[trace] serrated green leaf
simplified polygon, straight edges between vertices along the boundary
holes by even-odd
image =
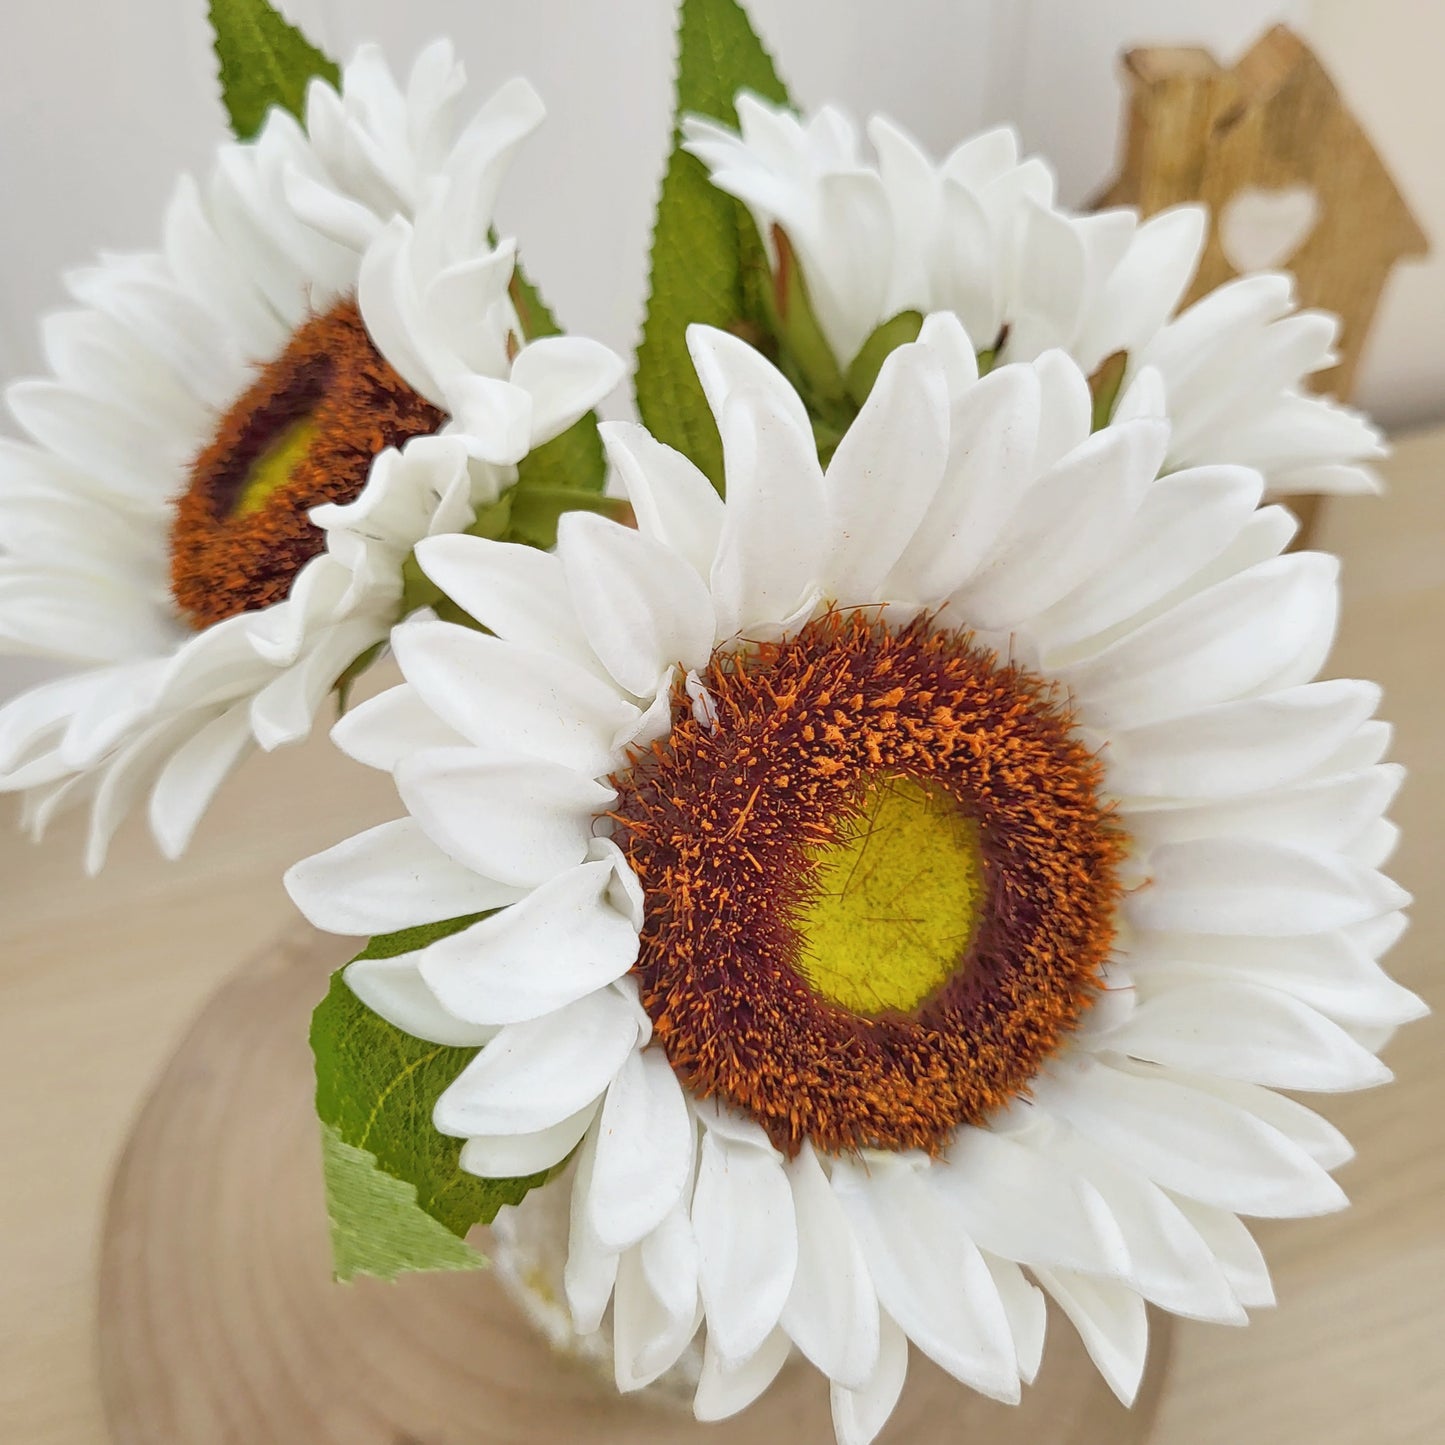
[[[882,323],[865,341],[847,372],[847,390],[854,403],[861,408],[866,401],[888,356],[900,346],[916,341],[921,331],[924,318],[920,312],[914,310],[902,312]]]
[[[722,452],[717,430],[686,348],[686,327],[694,322],[743,331],[759,322],[760,287],[768,286],[768,266],[757,230],[744,206],[711,185],[705,166],[680,149],[680,117],[690,111],[736,125],[735,96],[745,88],[781,105],[790,101],[769,55],[737,0],[683,0],[679,18],[674,144],[660,192],[652,244],[651,288],[636,369],[636,402],[643,421],[658,438],[687,454],[722,490]]]
[[[485,1264],[484,1257],[418,1206],[414,1188],[380,1169],[373,1155],[346,1143],[334,1126],[322,1124],[322,1162],[331,1231],[334,1276],[346,1282],[363,1273],[389,1280],[406,1271],[478,1269]]]
[[[261,128],[268,110],[279,105],[302,119],[307,86],[313,77],[320,77],[339,89],[341,72],[337,64],[313,45],[298,28],[288,23],[268,0],[210,0],[209,11],[223,100],[235,136],[242,140],[251,139]]]
[[[489,1223],[503,1204],[514,1204],[551,1176],[546,1172],[515,1179],[487,1180],[464,1173],[459,1166],[460,1141],[438,1134],[431,1120],[436,1100],[479,1051],[433,1044],[402,1032],[365,1006],[345,983],[342,970],[333,975],[329,992],[312,1015],[311,1042],[316,1071],[316,1110],[324,1128],[336,1136],[328,1142],[328,1209],[347,1249],[336,1265],[352,1268],[357,1258],[372,1258],[356,1239],[378,1232],[373,1255],[385,1262],[400,1257],[401,1245],[385,1236],[402,1228],[406,1248],[435,1250],[435,1237],[407,1216],[387,1178],[399,1185],[412,1209],[460,1241],[475,1223]],[[386,958],[417,950],[486,916],[475,915],[376,937],[358,958]],[[356,1159],[334,1147],[338,1143],[370,1160],[381,1181],[365,1178]],[[456,1253],[442,1253],[453,1262],[436,1265],[396,1264],[396,1268],[458,1268]],[[340,1182],[348,1192],[339,1199],[332,1194],[332,1182]],[[375,1206],[375,1218],[369,1221],[364,1211]]]

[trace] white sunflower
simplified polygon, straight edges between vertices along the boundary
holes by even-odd
[[[42,333],[53,376],[12,384],[5,399],[30,441],[0,441],[0,648],[59,659],[85,670],[34,690],[0,711],[0,788],[26,791],[26,815],[38,831],[61,806],[90,804],[89,867],[98,867],[121,816],[148,791],[152,829],[167,855],[179,854],[221,780],[253,743],[270,748],[301,738],[339,677],[385,637],[402,610],[402,565],[421,536],[465,528],[516,479],[516,462],[592,407],[621,377],[620,361],[598,344],[561,336],[527,343],[512,302],[513,244],[490,239],[494,198],[514,151],[543,115],[536,94],[521,81],[506,85],[465,125],[458,111],[465,76],[445,42],[422,53],[403,94],[374,48],[360,50],[337,91],[318,80],[308,90],[305,125],[274,109],[254,143],[222,145],[206,185],[182,179],[167,209],[160,252],[110,257],[67,280],[80,308],[48,317]]]
[[[796,252],[822,332],[845,369],[874,329],[902,311],[953,311],[978,349],[1003,362],[1027,360],[1061,347],[1091,376],[1118,352],[1126,354],[1125,385],[1147,368],[1163,379],[1171,425],[1169,468],[1228,461],[1262,471],[1268,494],[1373,492],[1379,485],[1366,463],[1385,454],[1379,434],[1361,414],[1303,390],[1305,378],[1334,364],[1338,319],[1324,312],[1296,310],[1290,276],[1263,272],[1227,283],[1176,315],[1198,265],[1208,222],[1202,207],[1175,207],[1145,221],[1127,207],[1076,216],[1056,205],[1053,171],[1038,157],[1020,160],[1016,135],[1003,127],[965,141],[939,164],[894,122],[877,115],[866,126],[877,160],[865,157],[852,119],[830,105],[806,119],[744,92],[737,101],[740,132],[696,115],[683,119],[684,146],[706,164],[715,185],[746,203],[777,264],[776,225]]]
[[[566,1289],[578,1330],[596,1330],[611,1302],[617,1385],[632,1390],[660,1376],[706,1325],[699,1418],[732,1414],[765,1390],[794,1346],[830,1379],[839,1441],[871,1441],[902,1390],[910,1342],[973,1389],[1014,1401],[1041,1364],[1047,1292],[1073,1321],[1110,1386],[1131,1400],[1145,1364],[1147,1301],[1187,1316],[1235,1323],[1272,1298],[1263,1259],[1238,1216],[1307,1216],[1345,1203],[1329,1173],[1350,1151],[1332,1126],[1272,1088],[1347,1090],[1389,1078],[1373,1049],[1421,1006],[1375,962],[1401,930],[1405,894],[1378,871],[1394,837],[1382,815],[1399,781],[1369,683],[1315,680],[1336,623],[1336,562],[1320,553],[1282,553],[1294,526],[1250,469],[1222,464],[1159,475],[1170,434],[1145,376],[1120,423],[1093,434],[1084,373],[1057,350],[980,376],[958,319],[939,313],[894,354],[824,472],[800,398],[761,355],[730,335],[694,326],[690,348],[724,442],[727,502],[686,458],[627,423],[603,428],[638,527],[572,514],[552,555],[466,536],[427,539],[420,566],[492,635],[438,620],[403,623],[393,641],[406,680],[338,723],[336,741],[362,763],[392,771],[408,813],[293,868],[291,895],[319,927],[362,935],[486,911],[488,917],[410,956],[351,964],[346,977],[360,998],[406,1032],[482,1049],[437,1103],[435,1127],[462,1139],[465,1170],[509,1177],[552,1166],[578,1147]]]

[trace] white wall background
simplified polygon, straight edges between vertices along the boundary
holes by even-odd
[[[1082,203],[1113,171],[1120,113],[1117,55],[1132,44],[1199,43],[1231,60],[1270,23],[1286,19],[1307,32],[1366,121],[1439,246],[1432,265],[1397,272],[1364,374],[1361,399],[1391,425],[1445,415],[1445,174],[1438,153],[1445,101],[1435,68],[1445,45],[1445,5],[1435,0],[988,0],[751,0],[750,8],[801,104],[837,100],[856,111],[887,110],[938,152],[983,125],[1009,120],[1059,168],[1064,199]],[[344,57],[359,40],[377,39],[401,68],[424,40],[445,32],[458,43],[479,94],[518,72],[533,80],[549,106],[549,123],[529,144],[504,196],[501,218],[567,325],[629,352],[640,325],[652,204],[667,145],[674,0],[282,0],[284,8],[326,48]],[[37,367],[36,316],[63,301],[59,273],[100,250],[148,247],[178,169],[200,169],[223,132],[203,0],[0,0],[0,381]],[[0,694],[18,679],[0,663]]]

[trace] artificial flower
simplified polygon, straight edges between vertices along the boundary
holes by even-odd
[[[1016,134],[1003,127],[964,141],[939,164],[890,119],[875,115],[866,126],[877,161],[865,157],[852,119],[831,105],[805,119],[744,92],[737,100],[739,132],[697,115],[682,122],[686,148],[707,164],[714,184],[746,203],[778,266],[781,240],[796,254],[819,325],[841,367],[847,367],[876,328],[903,311],[953,311],[990,362],[1028,360],[1059,347],[1111,391],[1152,369],[1164,383],[1171,429],[1167,466],[1174,469],[1222,461],[1262,471],[1269,495],[1376,490],[1368,462],[1385,454],[1379,434],[1359,413],[1303,390],[1307,377],[1334,364],[1338,319],[1319,311],[1296,311],[1291,277],[1271,272],[1240,277],[1177,312],[1194,276],[1208,229],[1203,208],[1182,205],[1144,221],[1125,207],[1076,216],[1055,204],[1055,176],[1042,159],[1020,159]]]
[[[954,314],[940,313],[895,352],[824,470],[801,397],[761,354],[730,334],[694,326],[688,341],[725,447],[725,503],[691,462],[632,424],[607,423],[604,438],[638,525],[569,514],[553,554],[465,535],[424,540],[418,564],[480,626],[413,619],[393,634],[404,683],[355,708],[333,734],[351,757],[392,772],[407,813],[293,868],[287,885],[313,923],[347,934],[390,932],[441,919],[486,915],[420,951],[352,963],[345,977],[361,1000],[411,1035],[480,1050],[439,1099],[433,1120],[474,1175],[515,1178],[575,1155],[566,1292],[578,1331],[597,1330],[610,1304],[617,1385],[627,1391],[656,1380],[705,1328],[698,1417],[731,1415],[762,1393],[795,1348],[830,1380],[838,1440],[859,1445],[877,1435],[902,1390],[910,1342],[969,1387],[1011,1402],[1039,1368],[1052,1295],[1121,1399],[1132,1399],[1146,1359],[1146,1301],[1189,1317],[1238,1323],[1272,1298],[1264,1260],[1239,1216],[1309,1216],[1345,1202],[1330,1173],[1351,1151],[1331,1125],[1274,1089],[1349,1090],[1387,1079],[1376,1048],[1421,1006],[1376,963],[1401,930],[1405,894],[1379,871],[1394,837],[1383,815],[1399,780],[1369,683],[1315,680],[1335,630],[1338,568],[1330,556],[1284,552],[1295,526],[1251,469],[1225,463],[1161,472],[1171,447],[1157,377],[1141,372],[1109,427],[1092,433],[1086,373],[1057,349],[978,375],[974,344]]]
[[[515,247],[490,238],[494,200],[513,153],[543,115],[537,95],[523,82],[508,83],[469,121],[460,112],[465,77],[447,43],[422,53],[403,92],[370,46],[347,67],[339,92],[317,79],[307,93],[305,124],[274,108],[254,142],[222,145],[204,186],[183,178],[167,208],[159,253],[110,257],[68,279],[80,308],[49,317],[42,333],[52,376],[11,385],[5,399],[30,441],[0,444],[0,640],[8,650],[49,656],[84,669],[24,695],[0,712],[0,788],[25,791],[27,817],[38,831],[60,807],[89,804],[88,866],[98,868],[119,819],[148,792],[151,827],[167,856],[181,852],[219,783],[254,743],[268,749],[302,737],[337,680],[384,638],[403,610],[403,565],[419,537],[465,528],[516,479],[518,460],[589,410],[621,377],[621,362],[598,344],[561,336],[525,343],[510,295]]]

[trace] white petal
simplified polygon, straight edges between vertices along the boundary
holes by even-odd
[[[567,1158],[591,1125],[597,1111],[595,1101],[550,1128],[529,1134],[479,1136],[465,1140],[458,1160],[463,1170],[483,1178],[513,1179],[552,1169]]]
[[[309,735],[317,713],[348,667],[386,636],[387,623],[366,616],[350,619],[317,636],[308,652],[253,696],[250,711],[250,726],[259,745],[268,751],[300,741]]]
[[[534,424],[534,412],[530,394],[508,381],[467,373],[447,377],[445,386],[446,402],[470,454],[480,460],[500,466],[515,466],[531,450]]]
[[[247,707],[239,704],[221,715],[201,729],[173,755],[160,772],[150,797],[149,816],[151,827],[163,854],[173,861],[184,852],[201,817],[220,786],[248,750],[252,741]]]
[[[1338,562],[1321,554],[1298,553],[1261,563],[1190,598],[1076,666],[1061,669],[1058,676],[1073,691],[1081,706],[1081,721],[1090,726],[1134,728],[1241,697],[1268,683],[1315,642],[1323,620],[1332,627],[1337,600]]]
[[[880,1346],[878,1362],[870,1379],[859,1390],[849,1390],[835,1384],[831,1388],[832,1417],[838,1445],[870,1445],[886,1424],[902,1392],[908,1365],[908,1338],[885,1311],[880,1316]]]
[[[926,347],[943,370],[951,404],[978,381],[977,355],[964,325],[952,311],[934,311],[925,317],[917,342]]]
[[[1135,1171],[1116,1164],[1105,1152],[1073,1131],[1054,1127],[1048,1147],[1064,1167],[1079,1167],[1101,1195],[1127,1244],[1129,1263],[1119,1281],[1149,1300],[1182,1316],[1232,1324],[1245,1324],[1244,1312],[1210,1250],[1166,1192]]]
[[[416,558],[427,576],[466,611],[502,639],[558,655],[600,674],[602,669],[588,645],[572,606],[560,559],[529,546],[461,535],[429,537],[416,547]]]
[[[360,936],[380,934],[500,908],[521,897],[518,889],[498,883],[456,863],[429,841],[413,818],[402,818],[377,826],[292,866],[284,880],[293,902],[314,925],[329,932]]]
[[[801,1351],[834,1385],[849,1390],[862,1390],[872,1378],[879,1364],[879,1307],[862,1250],[810,1144],[805,1142],[801,1152],[787,1166],[798,1223],[798,1263],[791,1294],[782,1314],[782,1326]]]
[[[1102,566],[1138,508],[1162,461],[1168,429],[1159,422],[1143,421],[1099,430],[1032,485],[1024,503],[999,535],[988,561],[955,597],[952,605],[973,625],[986,630],[1000,630],[1025,622]]]
[[[702,1369],[694,1402],[694,1415],[700,1422],[716,1422],[735,1415],[756,1401],[772,1383],[789,1357],[791,1346],[787,1336],[780,1330],[775,1330],[743,1361],[735,1363],[726,1358],[716,1344],[712,1332],[707,1338]]]
[[[451,1047],[476,1047],[488,1042],[496,1031],[459,1020],[444,1009],[421,977],[416,961],[417,954],[396,957],[356,959],[346,968],[344,978],[353,993],[369,1008],[391,1024],[414,1037]]]
[[[431,401],[441,402],[440,385],[428,361],[422,339],[426,330],[421,317],[421,306],[411,274],[414,229],[408,220],[396,214],[375,239],[361,261],[357,286],[358,303],[369,337],[390,364],[413,389]]]
[[[405,757],[396,768],[397,786],[404,802],[430,838],[454,859],[499,882],[534,887],[584,859],[595,819],[616,797],[611,789],[576,771],[545,762],[485,761],[475,749],[432,749]]]
[[[1140,935],[1130,949],[1130,966],[1140,998],[1183,984],[1228,980],[1282,991],[1341,1024],[1391,1028],[1424,1016],[1427,1011],[1422,1001],[1388,977],[1351,930],[1281,939],[1216,938],[1186,935]]]
[[[1114,349],[1133,352],[1154,338],[1171,316],[1185,292],[1194,273],[1207,234],[1208,216],[1204,207],[1185,204],[1161,211],[1139,225],[1125,257],[1112,271],[1091,306],[1090,320],[1078,342],[1078,355],[1101,360]]]
[[[613,990],[601,990],[542,1019],[505,1026],[437,1100],[433,1121],[440,1132],[460,1137],[536,1132],[561,1122],[600,1096],[636,1044],[639,1023],[629,1002]]]
[[[615,1382],[623,1394],[647,1386],[672,1367],[695,1334],[702,1317],[697,1306],[695,1281],[691,1293],[692,1297],[680,1311],[670,1307],[670,1300],[654,1291],[643,1247],[628,1250],[619,1261],[613,1312]]]
[[[461,746],[465,740],[423,703],[413,688],[404,684],[386,690],[353,706],[333,726],[330,737],[347,756],[366,766],[390,772],[405,758],[416,752]]]
[[[1087,264],[1084,237],[1077,222],[1046,206],[1032,201],[1024,207],[1016,281],[1017,289],[1005,352],[1009,360],[1030,360],[1051,346],[1066,345],[1075,337],[1083,302]]]
[[[1047,1326],[1047,1304],[1043,1293],[1025,1277],[1019,1266],[985,1253],[985,1259],[1003,1304],[1017,1352],[1019,1373],[1024,1384],[1033,1384],[1041,1364]]]
[[[1040,384],[1033,367],[1011,366],[991,372],[955,401],[950,426],[950,458],[948,470],[920,527],[885,588],[887,596],[932,604],[938,602],[966,582],[987,555],[1031,479],[1040,418]]]
[[[711,410],[720,422],[732,397],[740,393],[765,395],[770,403],[768,410],[790,423],[792,431],[811,436],[811,425],[805,408],[796,391],[777,368],[753,346],[728,332],[709,326],[694,324],[688,326],[686,336],[688,349]]]
[[[969,1235],[985,1250],[1008,1260],[1103,1274],[1123,1274],[1129,1261],[1126,1244],[1097,1190],[1087,1180],[1030,1147],[1028,1140],[977,1128],[959,1129],[945,1162],[930,1176],[956,1209]]]
[[[1265,1308],[1275,1304],[1275,1296],[1263,1255],[1247,1228],[1234,1214],[1177,1196],[1172,1200],[1214,1254],[1219,1265],[1240,1303],[1244,1308]]]
[[[644,428],[632,423],[611,421],[602,423],[600,430],[607,453],[634,511],[639,531],[687,559],[703,579],[710,575],[723,522],[724,502],[705,475],[683,454],[653,438]]]
[[[479,1024],[511,1024],[541,1017],[607,986],[627,972],[637,957],[638,935],[630,920],[611,907],[607,897],[614,871],[610,862],[590,862],[556,875],[516,903],[430,945],[416,957],[423,976],[446,1008],[459,1017]]]
[[[835,1160],[831,1180],[863,1247],[881,1305],[921,1350],[956,1378],[995,1399],[1015,1404],[1020,1396],[1016,1354],[1001,1301],[984,1259],[943,1197],[923,1182],[911,1161],[877,1154],[863,1163]]]
[[[1407,905],[1410,896],[1384,876],[1336,854],[1246,837],[1203,839],[1155,847],[1149,859],[1150,884],[1125,899],[1125,914],[1135,926],[1148,930],[1283,937],[1326,931],[1358,923]]]
[[[825,475],[829,536],[823,580],[831,596],[844,604],[876,600],[881,585],[928,510],[941,479],[948,454],[949,399],[944,376],[924,345],[900,346],[887,357],[864,407],[839,443]]]
[[[105,688],[110,676],[101,670],[63,676],[30,689],[0,707],[0,772],[7,772],[18,764],[28,762],[49,744],[53,744],[74,714],[80,709],[95,690]]]
[[[169,719],[147,728],[126,744],[97,777],[85,852],[85,870],[92,876],[100,871],[115,832],[147,787],[165,758],[206,721],[205,717],[182,716],[178,719]]]
[[[685,670],[704,666],[713,648],[715,623],[711,602],[704,584],[691,564],[664,544],[591,513],[575,511],[561,518],[557,554],[561,557],[573,606],[593,650],[620,686],[637,697],[650,694],[661,674],[677,664]]]
[[[449,726],[480,748],[534,757],[592,775],[607,774],[616,764],[611,739],[638,719],[637,709],[593,675],[560,657],[448,622],[419,621],[394,630],[391,640],[404,676],[425,703]]]
[[[1148,1349],[1148,1321],[1143,1299],[1125,1286],[1109,1280],[1097,1280],[1062,1271],[1034,1271],[1039,1282],[1058,1303],[1078,1331],[1092,1360],[1114,1393],[1126,1406],[1132,1405],[1142,1379]]]
[[[1349,772],[1317,778],[1286,788],[1235,799],[1131,812],[1128,827],[1131,835],[1140,849],[1204,838],[1248,837],[1327,850],[1345,851],[1384,815],[1403,780],[1404,770],[1397,765],[1373,765]]]
[[[587,1207],[593,1233],[605,1246],[621,1251],[641,1240],[661,1223],[677,1204],[692,1173],[696,1126],[678,1081],[661,1048],[653,1048],[631,1054],[608,1089],[599,1126],[596,1158]]]
[[[570,1228],[567,1260],[564,1271],[564,1287],[576,1331],[584,1336],[600,1328],[618,1274],[619,1256],[596,1240],[587,1223],[585,1205],[596,1155],[597,1130],[595,1122],[586,1134],[578,1154],[570,1206]]]
[[[728,499],[722,533],[711,577],[719,637],[793,615],[817,581],[824,554],[825,489],[811,430],[803,430],[769,392],[733,391],[719,422],[723,445]]]
[[[1066,1121],[1120,1161],[1166,1189],[1221,1208],[1268,1217],[1297,1217],[1339,1209],[1346,1202],[1337,1184],[1296,1143],[1252,1114],[1165,1076],[1141,1077],[1082,1058],[1061,1078],[1041,1078],[1035,1086],[1035,1105]]]
[[[709,1127],[703,1135],[691,1214],[699,1248],[699,1282],[709,1330],[709,1345],[726,1361],[744,1362],[762,1348],[778,1323],[792,1287],[798,1254],[798,1242],[791,1188],[779,1157],[773,1150],[735,1142]]]
[[[616,354],[601,344],[581,336],[553,336],[530,342],[522,348],[512,365],[511,382],[529,392],[533,400],[531,446],[537,448],[561,433],[613,391],[625,374],[624,364]]]
[[[1390,1081],[1391,1072],[1340,1028],[1306,1005],[1276,990],[1225,981],[1203,982],[1177,987],[1143,1000],[1123,1027],[1110,1032],[1102,1046],[1148,1061],[1279,1088],[1339,1091],[1364,1088]]]
[[[1041,399],[1039,428],[1032,469],[1041,476],[1090,437],[1093,403],[1087,379],[1074,359],[1062,351],[1054,349],[1045,352],[1034,362],[1033,369],[1039,381]]]
[[[1334,679],[1204,709],[1194,714],[1112,734],[1107,755],[1111,790],[1118,794],[1186,798],[1242,795],[1287,783],[1309,772],[1329,758],[1378,707],[1379,689],[1374,684]]]
[[[1354,1150],[1343,1134],[1325,1119],[1294,1099],[1257,1085],[1224,1079],[1211,1075],[1186,1074],[1178,1070],[1170,1070],[1168,1075],[1173,1081],[1239,1108],[1282,1134],[1325,1170],[1336,1169],[1354,1157]],[[1152,1065],[1122,1059],[1115,1064],[1120,1071],[1148,1078],[1157,1077],[1159,1071]]]
[[[1164,599],[1222,553],[1235,538],[1260,499],[1262,481],[1258,474],[1244,468],[1219,466],[1194,469],[1162,477],[1151,485],[1133,518],[1120,533],[1113,556],[1030,628],[1052,653],[1091,638],[1091,650],[1097,649],[1097,636],[1138,617],[1139,613]]]

